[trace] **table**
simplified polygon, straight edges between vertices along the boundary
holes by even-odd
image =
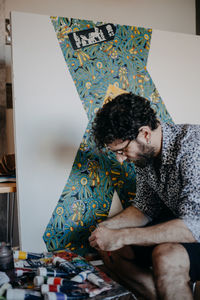
[[[7,194],[7,228],[6,237],[6,241],[8,244],[9,242],[12,247],[13,240],[13,236],[14,220],[15,199],[16,191],[16,183],[14,182],[2,182],[4,183],[0,183],[0,194]]]

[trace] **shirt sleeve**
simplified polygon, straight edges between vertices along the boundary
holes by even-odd
[[[158,216],[161,211],[163,207],[163,205],[161,201],[147,182],[147,176],[146,176],[144,171],[140,170],[137,169],[139,168],[135,168],[136,170],[136,196],[133,201],[132,205],[137,208],[141,211],[148,217],[150,221],[154,219]]]
[[[182,188],[179,200],[178,213],[180,219],[182,219],[197,241],[200,242],[200,141],[190,144],[190,149],[187,149],[187,153],[184,154],[181,160],[180,171],[181,169]]]

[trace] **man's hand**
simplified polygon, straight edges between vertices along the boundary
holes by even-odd
[[[93,247],[98,250],[108,251],[112,251],[117,250],[123,247],[123,240],[120,233],[120,230],[110,229],[105,227],[101,225],[101,226],[94,230],[90,237],[89,236],[89,240],[91,247]]]

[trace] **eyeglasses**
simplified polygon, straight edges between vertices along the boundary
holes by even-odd
[[[127,150],[128,147],[132,140],[130,140],[127,144],[126,146],[121,149],[116,150],[112,150],[108,147],[106,145],[106,152],[109,154],[115,154],[124,155]]]

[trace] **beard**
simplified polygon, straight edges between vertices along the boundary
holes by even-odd
[[[149,145],[147,145],[139,141],[137,141],[139,147],[140,153],[138,153],[137,158],[133,161],[136,167],[144,168],[149,165],[153,163],[155,156],[155,150],[153,146]]]

